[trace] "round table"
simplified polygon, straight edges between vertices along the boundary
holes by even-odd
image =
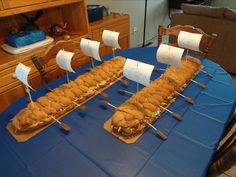
[[[154,125],[167,135],[168,139],[164,141],[157,137],[152,129],[147,130],[135,144],[126,144],[107,132],[103,128],[103,123],[111,117],[114,111],[112,108],[104,106],[99,100],[102,96],[97,96],[85,103],[89,110],[76,110],[70,113],[61,120],[70,125],[72,129],[68,134],[61,132],[57,124],[54,124],[26,142],[22,143],[17,143],[13,137],[8,133],[5,127],[10,120],[18,111],[26,106],[26,96],[18,100],[1,113],[0,126],[0,175],[6,177],[14,177],[18,176],[27,177],[70,177],[74,176],[91,177],[105,176],[124,177],[185,177],[196,177],[205,176],[207,169],[216,150],[221,137],[228,123],[231,119],[234,110],[236,97],[235,88],[230,75],[218,65],[206,59],[201,58],[205,71],[213,74],[213,79],[201,72],[196,76],[195,80],[205,84],[205,89],[198,87],[195,83],[191,83],[182,93],[196,100],[194,105],[187,104],[182,97],[178,97],[176,101],[168,108],[182,115],[183,121],[177,121],[169,114],[164,112]],[[167,67],[162,64],[158,64],[155,57],[156,51],[155,47],[148,48],[133,48],[116,52],[117,57],[119,55],[151,64],[161,67]],[[136,83],[129,81],[129,85],[125,87],[122,83],[118,82],[104,91],[110,95],[108,100],[115,105],[120,105],[131,96],[118,94],[117,90],[123,88],[130,91],[136,91]],[[31,94],[34,100],[46,93],[45,87],[54,88],[65,82],[66,78],[62,77],[37,90],[37,91]],[[70,78],[76,78],[76,76],[86,71],[90,64],[89,64],[77,70],[76,74],[70,74]],[[155,71],[152,75],[152,80],[158,77],[163,73]],[[108,59],[112,56],[108,55],[103,58]]]

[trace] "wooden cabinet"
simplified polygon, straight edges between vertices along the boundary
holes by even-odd
[[[3,10],[3,6],[1,0],[0,3],[0,10]]]
[[[125,15],[117,13],[111,13],[110,15],[106,16],[101,20],[90,23],[91,31],[91,35],[92,39],[98,41],[102,42],[102,34],[104,29],[113,31],[120,32],[119,39],[119,43],[121,47],[121,49],[124,49],[129,48],[130,44],[130,22],[129,15],[125,14]],[[104,45],[101,42],[100,55],[104,55],[112,52],[112,48]]]
[[[26,23],[24,18],[21,17],[20,13],[24,13],[28,15],[35,14],[36,9],[37,10],[43,9],[43,14],[37,21],[37,25],[44,31],[48,34],[50,27],[54,24],[62,24],[67,23],[67,27],[66,30],[70,32],[71,40],[79,42],[82,37],[89,37],[89,28],[87,14],[87,10],[85,0],[2,0],[0,3],[0,7],[4,8],[0,12],[0,46],[4,43],[6,35],[9,35],[9,29],[14,28],[19,29]],[[18,80],[13,78],[12,76],[15,70],[16,65],[20,62],[32,68],[28,79],[32,87],[36,89],[44,84],[45,84],[31,60],[32,55],[42,56],[48,48],[48,45],[25,53],[15,55],[9,54],[0,49],[0,112],[2,111],[17,99],[25,94],[25,87]],[[51,58],[48,64],[47,71],[50,77],[57,78],[65,73],[57,66],[54,58]],[[80,49],[76,49],[75,56],[72,65],[74,69],[75,69],[89,62],[88,58],[83,55]],[[53,36],[55,44],[58,41],[63,39],[63,36],[59,37]]]
[[[129,15],[125,15],[113,13],[105,17],[101,20],[88,24],[87,10],[85,0],[53,0],[43,1],[45,0],[21,1],[26,3],[24,4],[20,4],[20,0],[8,0],[13,4],[12,6],[8,4],[9,9],[6,9],[6,3],[0,13],[0,45],[4,43],[6,37],[9,33],[9,29],[14,28],[20,28],[22,24],[25,24],[25,20],[21,17],[20,13],[31,14],[40,9],[43,9],[43,15],[37,21],[38,26],[47,33],[52,24],[62,24],[67,23],[67,27],[66,30],[70,32],[71,40],[78,44],[70,48],[77,47],[73,51],[75,54],[72,63],[72,67],[75,69],[89,62],[88,57],[84,56],[79,47],[78,43],[82,37],[91,37],[93,40],[102,41],[102,33],[104,29],[120,32],[119,41],[121,48],[124,49],[129,48],[129,39],[130,35],[129,26],[130,26]],[[28,79],[33,88],[37,89],[39,87],[45,84],[42,78],[32,62],[31,59],[32,55],[42,56],[48,48],[48,45],[25,53],[14,55],[9,54],[0,49],[0,112],[6,108],[17,99],[25,94],[25,88],[22,83],[12,77],[16,66],[20,62],[32,68]],[[55,58],[52,57],[47,64],[46,72],[47,72],[50,78],[58,78],[66,73],[56,65]],[[111,46],[110,48],[101,43],[100,54],[104,55],[112,52]],[[62,37],[54,37],[54,43],[64,38]],[[18,2],[14,5],[13,1]]]
[[[27,6],[35,4],[44,3],[49,1],[47,0],[2,0],[3,8],[6,9],[14,8],[18,7]]]
[[[0,12],[0,17],[9,16],[23,13],[30,12],[42,9],[47,9],[52,7],[63,6],[67,4],[73,4],[81,2],[81,3],[85,4],[84,0],[0,0],[0,2],[2,6],[3,11]],[[84,11],[83,13],[85,13]]]

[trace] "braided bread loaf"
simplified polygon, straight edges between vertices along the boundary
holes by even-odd
[[[126,138],[132,137],[141,133],[148,127],[147,122],[152,124],[163,111],[162,107],[166,107],[173,102],[177,95],[174,91],[179,91],[193,78],[200,67],[201,63],[198,59],[188,56],[183,59],[180,67],[178,68],[172,66],[168,68],[162,76],[151,83],[149,87],[146,87],[134,95],[121,105],[117,109],[112,118],[112,122],[111,127],[113,132]]]
[[[76,105],[81,103],[88,99],[95,94],[97,94],[103,87],[108,86],[111,82],[115,80],[122,75],[122,70],[125,62],[125,58],[121,57],[116,57],[94,68],[90,71],[77,77],[74,81],[70,81],[68,84],[63,84],[57,88],[54,89],[50,92],[43,96],[39,98],[34,102],[30,103],[27,107],[18,112],[12,120],[12,125],[14,126],[15,132],[22,132],[31,131],[38,128],[50,123],[54,120],[52,116],[56,118],[60,117],[63,114],[72,110]]]

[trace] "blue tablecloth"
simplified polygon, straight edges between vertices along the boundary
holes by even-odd
[[[195,79],[200,82],[206,84],[206,89],[199,88],[196,84],[192,83],[182,92],[195,100],[195,104],[191,105],[185,102],[183,98],[180,97],[168,108],[183,115],[183,121],[177,122],[169,113],[163,113],[160,118],[155,122],[155,126],[168,135],[168,139],[163,141],[157,137],[152,129],[147,130],[139,140],[134,144],[129,145],[124,143],[107,132],[103,128],[103,123],[111,117],[113,113],[112,108],[103,105],[98,101],[101,96],[97,96],[86,103],[89,109],[84,111],[76,110],[64,117],[62,121],[69,124],[73,129],[67,134],[61,132],[57,124],[51,126],[36,136],[24,143],[17,143],[5,128],[10,119],[21,109],[26,106],[25,100],[26,96],[20,99],[13,104],[0,115],[0,176],[7,177],[73,177],[77,176],[84,177],[98,177],[102,176],[125,177],[204,177],[207,169],[210,163],[224,130],[231,118],[234,110],[236,97],[235,88],[231,78],[220,66],[206,59],[201,59],[206,70],[214,75],[212,79],[200,72]],[[161,67],[167,67],[164,65],[158,64],[155,58],[156,48],[139,48],[117,51],[115,55],[120,55],[125,57],[135,59]],[[130,80],[130,84],[126,87],[119,82],[113,85],[104,92],[110,94],[109,101],[116,105],[123,103],[130,96],[117,94],[117,90],[123,88],[130,91],[136,90],[136,84]],[[46,93],[45,88],[49,86],[54,88],[65,82],[66,78],[63,77],[58,80],[54,81],[32,93],[33,99],[42,96]],[[85,72],[85,68],[90,66],[90,64],[77,70],[77,74],[69,74],[72,79],[78,75]],[[153,72],[152,80],[158,77],[163,73],[159,72]],[[107,55],[104,59],[109,59],[112,55]]]

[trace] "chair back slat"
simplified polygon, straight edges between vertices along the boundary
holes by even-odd
[[[32,56],[31,59],[36,68],[39,72],[41,76],[45,83],[47,83],[52,80],[57,78],[55,78],[49,77],[46,71],[47,71],[47,67],[49,67],[49,64],[48,64],[50,60],[54,59],[59,51],[65,49],[63,50],[75,53],[78,53],[79,47],[79,43],[74,41],[68,40],[62,40],[50,45],[49,45],[47,49],[45,51],[41,56]]]

